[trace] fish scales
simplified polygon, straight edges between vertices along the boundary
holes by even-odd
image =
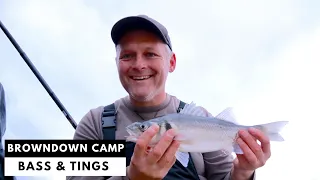
[[[216,120],[215,118],[211,118],[197,117],[188,115],[180,114],[176,114],[166,117],[172,120],[166,120],[173,125],[170,125],[176,129],[179,135],[176,139],[181,141],[182,143],[180,150],[186,152],[194,151],[197,149],[199,150],[200,147],[194,148],[193,144],[200,144],[204,146],[203,149],[211,148],[207,151],[215,150],[219,150],[220,148],[224,148],[229,145],[234,143],[236,136],[237,138],[237,133],[240,128],[245,128],[245,126],[238,126],[234,124],[220,120]],[[214,145],[213,141],[224,142],[219,144]],[[184,142],[190,142],[185,144]],[[214,146],[216,147],[209,147]]]

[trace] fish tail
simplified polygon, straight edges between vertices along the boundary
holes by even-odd
[[[270,141],[284,141],[284,139],[280,133],[283,128],[287,125],[288,121],[276,121],[278,122],[273,122],[260,125],[257,125],[256,128],[260,129],[262,131],[269,137]]]

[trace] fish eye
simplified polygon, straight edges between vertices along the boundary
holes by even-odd
[[[145,131],[148,127],[147,125],[143,124],[142,123],[139,127],[141,131]]]

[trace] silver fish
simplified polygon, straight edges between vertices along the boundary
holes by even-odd
[[[206,113],[203,108],[192,103],[186,105],[180,113],[174,113],[142,122],[135,122],[125,128],[129,134],[127,137],[127,141],[136,142],[139,136],[151,126],[156,123],[160,127],[159,132],[155,135],[150,144],[151,147],[155,145],[166,131],[173,128],[177,133],[174,139],[180,142],[179,152],[198,152],[202,153],[221,150],[231,153],[244,154],[235,140],[238,138],[238,131],[242,129],[247,130],[250,128],[255,128],[260,130],[268,136],[271,141],[284,141],[284,138],[279,133],[289,121],[279,121],[263,124],[248,126],[238,124],[233,116],[232,108],[227,108],[215,117],[206,117]]]

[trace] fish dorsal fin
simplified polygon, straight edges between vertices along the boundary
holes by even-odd
[[[233,123],[238,124],[238,123],[234,114],[233,109],[232,107],[228,107],[225,109],[216,116],[215,118],[227,121]]]
[[[189,103],[191,104],[186,104],[184,108],[180,111],[180,114],[186,114],[196,116],[201,116],[206,117],[207,115],[207,114],[203,108],[199,106],[195,106],[197,105],[193,102]]]

